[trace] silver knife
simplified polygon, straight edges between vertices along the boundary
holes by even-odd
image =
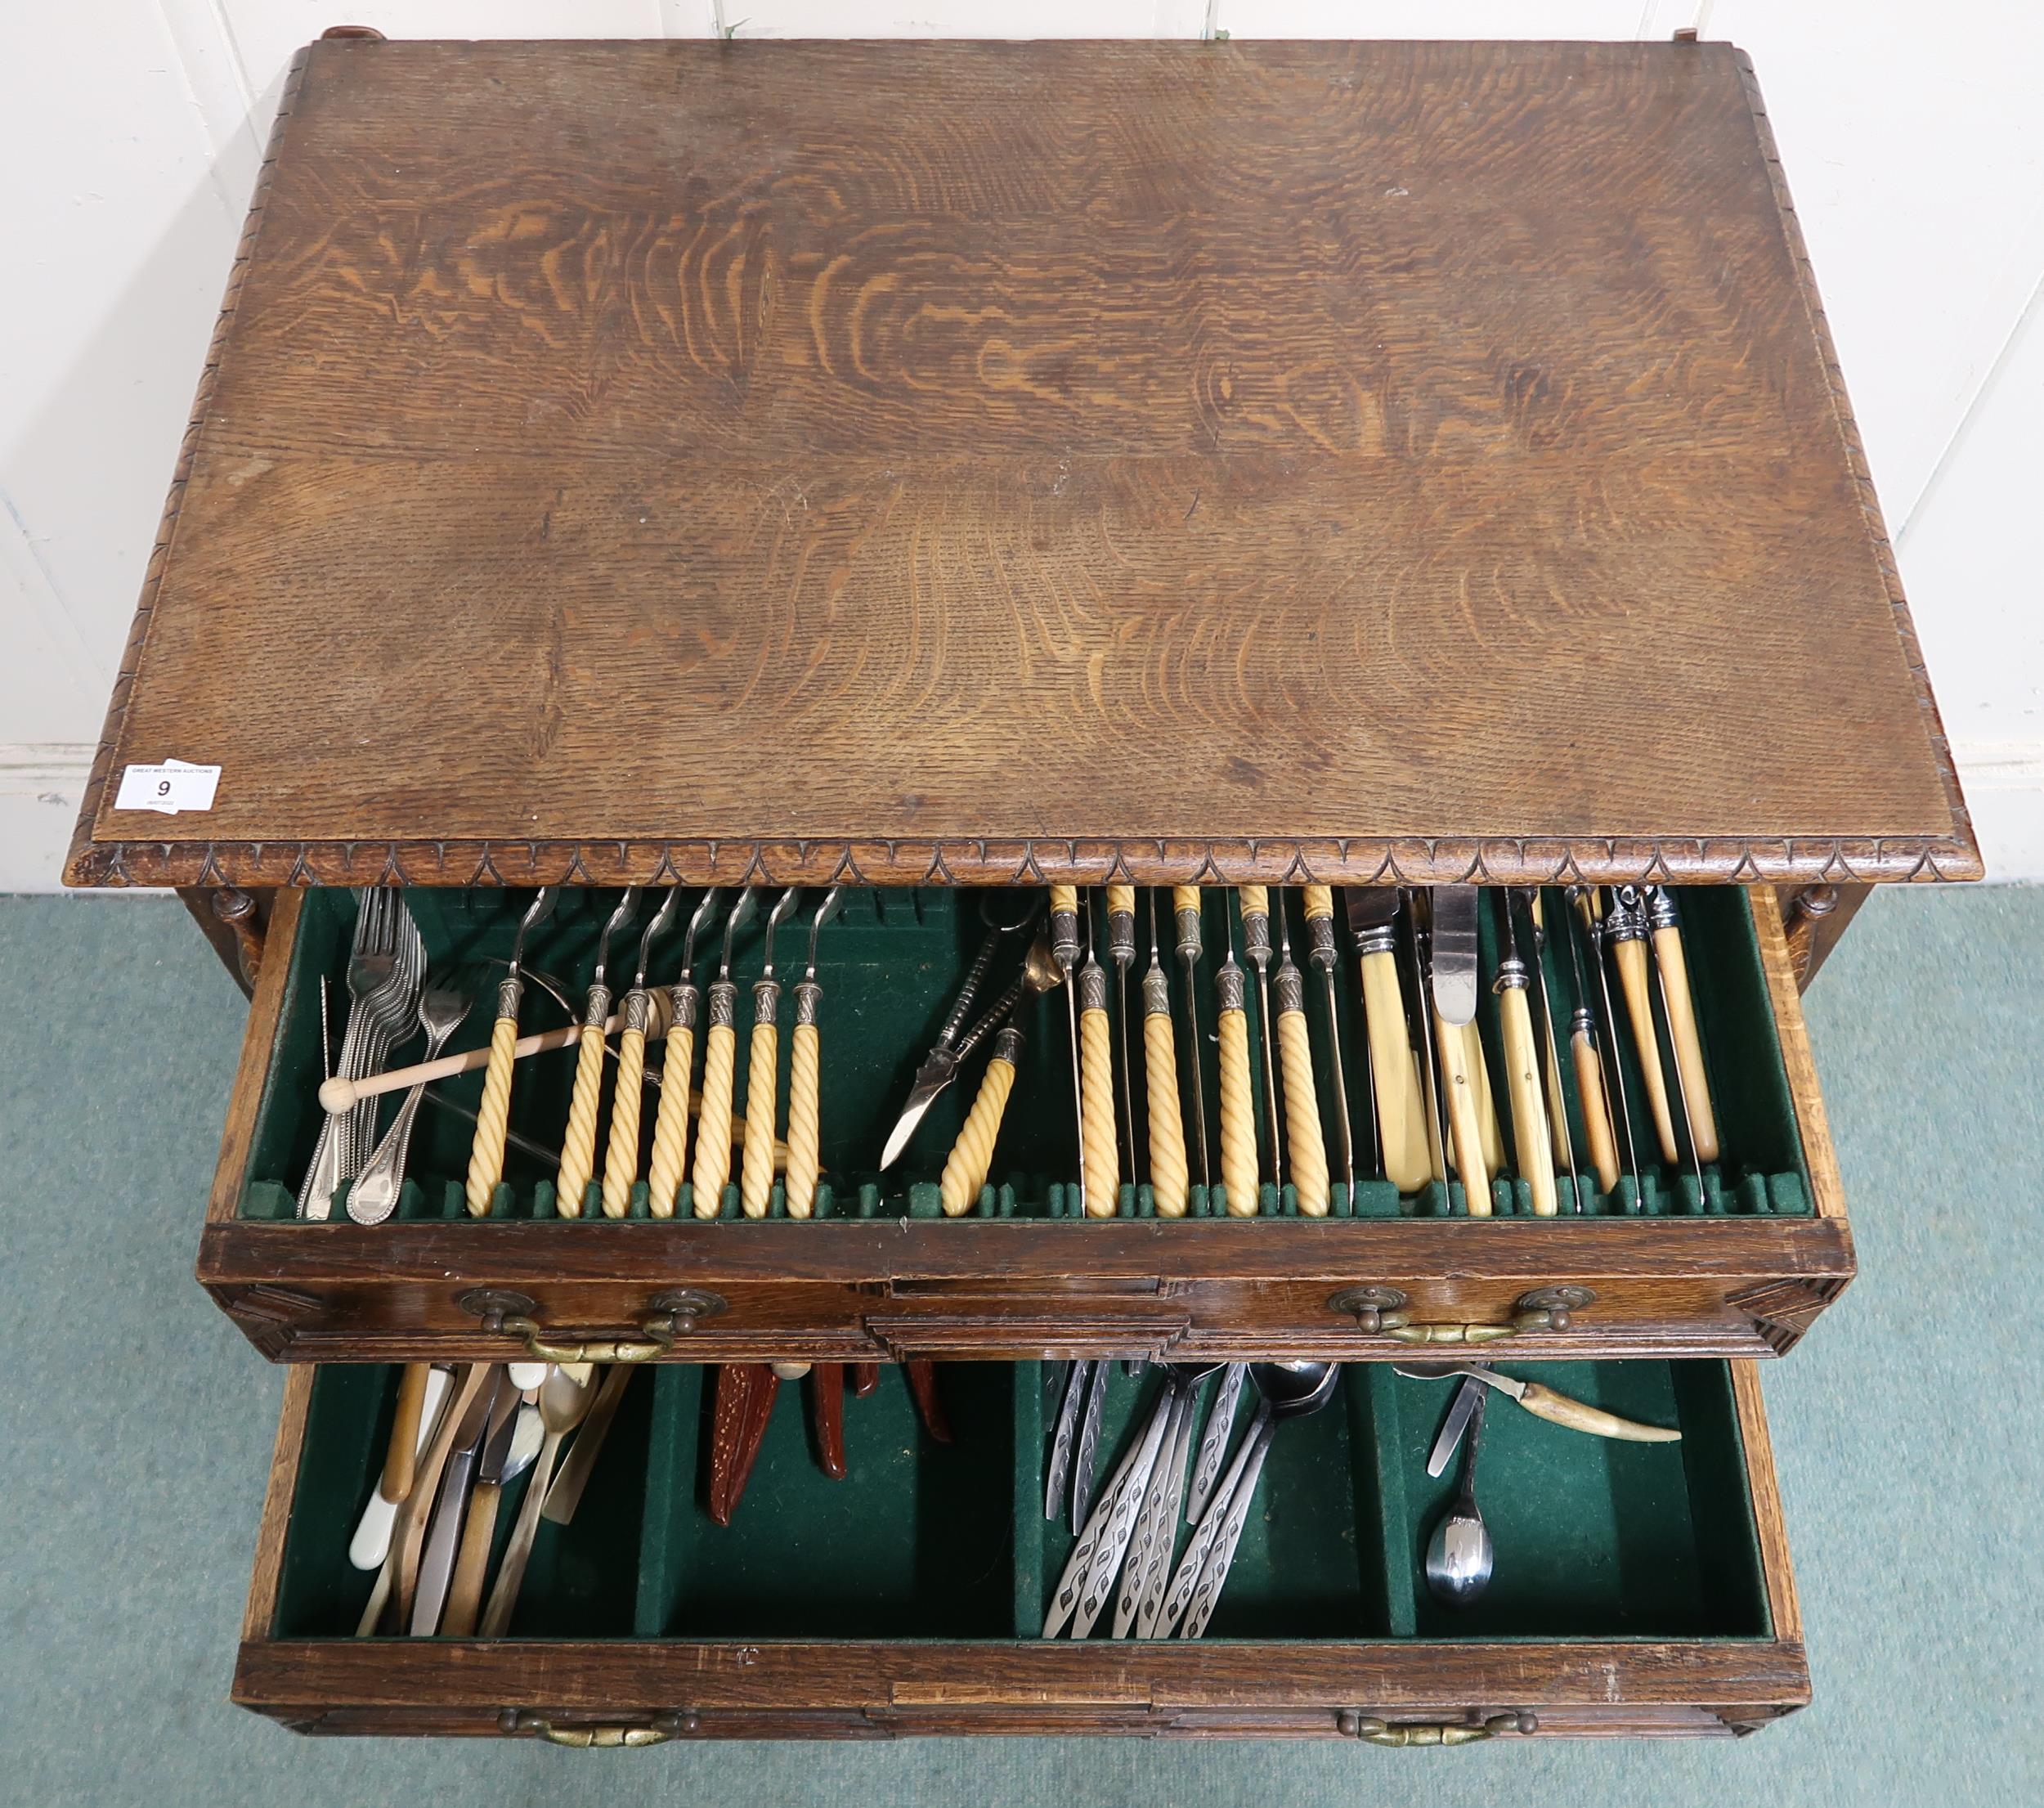
[[[1227,1365],[1205,1426],[1195,1466],[1186,1517],[1189,1524],[1197,1527],[1210,1502],[1224,1461],[1246,1374],[1245,1364],[1233,1362]]]
[[[498,1399],[507,1393],[514,1402],[517,1396],[500,1370],[493,1380],[479,1388],[459,1424],[446,1465],[420,1565],[410,1630],[412,1636],[431,1636],[437,1631],[451,1579],[464,1516],[478,1458],[489,1433]]]
[[[1072,1462],[1070,1523],[1075,1530],[1086,1523],[1092,1501],[1107,1384],[1113,1368],[1112,1359],[1101,1358],[1094,1364]]]
[[[1448,1467],[1471,1419],[1484,1401],[1486,1392],[1482,1384],[1472,1376],[1464,1378],[1456,1393],[1428,1460],[1427,1472],[1430,1477],[1438,1478]]]
[[[1174,1471],[1172,1465],[1192,1406],[1192,1389],[1175,1372],[1166,1384],[1169,1407],[1163,1437],[1132,1532],[1111,1629],[1113,1637],[1125,1638],[1136,1625],[1150,1573],[1154,1551],[1159,1537],[1174,1542],[1177,1520],[1178,1484],[1183,1466]]]
[[[1478,994],[1478,892],[1471,884],[1433,887],[1432,894],[1432,978],[1434,1003],[1443,1020],[1455,1025],[1468,1025],[1475,1018]]]
[[[1091,1359],[1078,1359],[1067,1364],[1065,1385],[1050,1452],[1045,1503],[1045,1519],[1054,1522],[1060,1518],[1064,1508],[1080,1411],[1094,1366]]]

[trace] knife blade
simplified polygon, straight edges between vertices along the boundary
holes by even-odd
[[[1427,1461],[1427,1472],[1430,1478],[1438,1478],[1447,1469],[1472,1416],[1486,1396],[1483,1386],[1473,1377],[1464,1377]]]
[[[462,1523],[477,1464],[501,1397],[518,1397],[500,1373],[494,1384],[479,1388],[458,1427],[455,1442],[448,1459],[421,1563],[409,1628],[411,1636],[432,1636],[437,1631],[451,1578]]]
[[[890,1168],[903,1152],[933,1102],[955,1079],[960,1063],[959,1057],[949,1048],[935,1050],[918,1070],[908,1102],[886,1142],[879,1165],[882,1172]]]
[[[1432,986],[1435,1005],[1444,1021],[1457,1025],[1467,1025],[1475,1018],[1478,994],[1478,893],[1472,884],[1437,886],[1432,891]]]

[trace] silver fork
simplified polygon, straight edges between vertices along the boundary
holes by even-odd
[[[387,1221],[398,1200],[416,1115],[427,1088],[423,1081],[409,1090],[392,1123],[351,1187],[346,1205],[349,1217],[356,1223],[371,1226]],[[420,999],[418,1016],[428,1039],[424,1060],[433,1060],[470,1012],[474,990],[464,974],[428,988]]]
[[[389,908],[389,894],[380,888],[365,888],[361,895],[347,977],[352,1003],[335,1074],[350,1079],[361,1077],[356,1070],[367,1022],[366,1002],[387,980],[395,963],[395,922]],[[299,1217],[322,1221],[329,1215],[333,1192],[341,1183],[348,1152],[349,1120],[325,1116],[298,1200]]]
[[[415,1026],[420,986],[424,976],[425,953],[416,924],[400,892],[391,894],[394,958],[389,977],[371,994],[366,1003],[367,1018],[362,1046],[352,1078],[361,1078],[382,1071],[393,1043],[408,1038]],[[348,1115],[348,1133],[341,1178],[349,1180],[361,1173],[374,1146],[380,1099],[374,1097],[357,1102]]]

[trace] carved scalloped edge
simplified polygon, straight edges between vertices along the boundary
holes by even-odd
[[[1950,804],[1954,830],[1952,845],[1965,851],[1967,869],[1943,875],[1956,878],[1979,878],[1985,873],[1983,861],[1903,585],[1862,440],[1848,398],[1843,372],[1821,299],[1821,294],[1750,56],[1732,52],[1752,117],[1759,150],[1770,180],[1784,234],[1826,379],[1834,417],[1894,620],[1905,662],[1913,680],[1922,722]]]
[[[85,787],[65,873],[67,884],[93,883],[74,877],[96,855],[90,839],[118,746],[132,688],[146,642],[155,603],[170,555],[198,446],[267,201],[285,132],[300,96],[310,52],[303,48],[295,56],[287,75],[198,384],[128,635],[110,696],[101,738]],[[196,882],[227,882],[215,878]]]
[[[897,839],[477,841],[435,841],[213,842],[150,841],[87,844],[75,850],[65,877],[71,884],[88,886],[227,885],[247,886],[388,884],[449,886],[658,884],[917,886],[1132,882],[1147,884],[1736,883],[1859,883],[1976,877],[1979,857],[1970,845],[1916,837],[1853,839],[1407,837],[1358,837],[1338,840]]]

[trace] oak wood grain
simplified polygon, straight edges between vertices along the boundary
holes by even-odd
[[[1745,60],[1728,46],[1421,44],[407,44],[349,39],[313,46],[292,81],[150,574],[69,873],[82,883],[802,880],[1755,878],[1969,877],[1979,864]],[[112,810],[111,772],[167,756],[223,765],[215,809],[173,819]]]

